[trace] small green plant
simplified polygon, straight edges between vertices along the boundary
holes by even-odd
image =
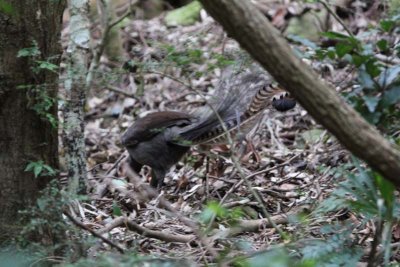
[[[379,34],[380,37],[374,42],[365,42],[354,36],[350,36],[334,32],[328,32],[324,34],[325,37],[337,41],[336,45],[327,49],[321,49],[316,52],[320,59],[327,56],[331,59],[335,59],[347,61],[357,69],[358,75],[358,83],[354,84],[354,88],[351,92],[344,95],[353,106],[370,122],[374,124],[379,124],[387,122],[396,114],[399,115],[399,111],[395,109],[394,105],[400,100],[400,82],[399,78],[400,70],[400,65],[388,66],[377,57],[377,54],[395,58],[400,55],[400,48],[391,37],[400,30],[398,26],[400,22],[400,16],[389,19],[382,20],[377,29],[372,29],[365,35]]]
[[[165,58],[167,61],[176,63],[176,65],[180,67],[184,67],[189,65],[193,63],[201,64],[206,60],[203,56],[203,52],[201,50],[197,49],[193,49],[177,50],[175,46],[169,45],[164,45],[164,50],[166,55]]]
[[[317,220],[323,216],[331,216],[331,212],[341,211],[357,217],[359,224],[355,224],[350,220],[344,221],[322,222],[320,233],[325,239],[308,241],[300,250],[296,245],[295,249],[300,255],[302,260],[313,261],[318,266],[355,266],[360,260],[362,256],[368,256],[374,267],[383,263],[383,266],[389,266],[392,254],[391,242],[392,236],[392,227],[400,219],[400,203],[395,197],[395,189],[393,185],[377,173],[362,165],[358,160],[354,159],[353,163],[347,164],[333,170],[332,177],[341,181],[329,198],[324,201],[314,213],[313,217]],[[400,78],[400,65],[396,61],[400,54],[400,46],[393,37],[400,31],[400,17],[398,15],[381,21],[377,27],[357,36],[335,32],[328,32],[323,34],[333,45],[323,48],[303,38],[293,36],[289,38],[308,47],[309,51],[303,54],[299,52],[301,56],[339,66],[345,66],[348,71],[354,71],[356,79],[342,93],[346,100],[371,123],[376,125],[386,132],[396,132],[399,126]],[[353,233],[372,222],[376,226],[375,233],[371,242],[369,255],[364,255],[365,251],[360,244],[366,243],[367,236],[363,239]]]
[[[325,239],[317,240],[311,240],[305,243],[307,244],[298,250],[301,255],[302,255],[301,262],[313,262],[317,266],[325,267],[330,266],[356,266],[363,254],[362,248],[354,245],[351,237],[354,226],[345,224],[334,223],[331,225],[322,226],[320,231],[325,237]]]
[[[41,53],[39,49],[38,45],[36,41],[32,41],[32,47],[30,47],[24,48],[18,51],[17,57],[22,58],[26,58],[31,59],[33,63],[30,69],[34,72],[32,73],[38,74],[42,71],[46,70],[58,74],[57,69],[58,71],[58,66],[50,62],[51,58],[50,58],[46,61],[40,60],[40,57]]]
[[[377,226],[376,232],[374,237],[377,241],[375,247],[382,244],[382,251],[379,255],[384,258],[387,267],[391,254],[391,250],[390,243],[392,236],[391,230],[395,222],[399,220],[400,216],[400,203],[395,197],[395,187],[388,181],[378,174],[364,167],[354,158],[355,171],[350,171],[342,169],[337,169],[336,172],[341,174],[347,178],[339,184],[338,187],[329,198],[324,201],[316,211],[316,217],[329,212],[341,210],[346,210],[356,215],[360,218],[362,226],[372,220]],[[342,225],[334,222],[333,226],[326,224],[321,230],[324,234],[328,234],[333,242],[339,242],[339,240],[347,240],[347,243],[342,243],[341,247],[348,247],[348,252],[353,249],[352,255],[359,258],[360,254],[355,247],[349,246],[355,241],[351,241],[350,235],[359,225],[348,224]],[[327,239],[326,242],[331,243]]]
[[[199,159],[199,157],[193,155],[190,155],[186,156],[185,160],[185,164],[186,164],[193,167],[198,161]]]
[[[295,36],[288,36],[292,41],[300,43],[308,47],[311,51],[301,55],[302,56],[315,59],[321,62],[327,62],[339,65],[346,65],[351,69],[355,70],[357,79],[351,85],[351,90],[347,90],[342,94],[348,102],[367,119],[370,123],[392,129],[398,128],[398,120],[396,120],[400,115],[400,111],[396,108],[396,104],[400,102],[400,65],[395,63],[397,61],[392,59],[398,58],[400,54],[400,46],[393,37],[400,31],[400,16],[398,15],[391,18],[381,20],[378,27],[373,28],[359,36],[355,36],[332,31],[323,33],[322,35],[332,41],[333,45],[321,48],[318,45],[303,38]]]
[[[48,95],[48,90],[52,90],[53,85],[45,84],[30,84],[26,85],[21,85],[16,88],[26,90],[29,101],[29,107],[37,113],[42,119],[48,121],[55,129],[58,124],[58,120],[51,111],[57,104],[57,98],[52,97]],[[31,47],[21,49],[16,56],[22,58],[27,58],[31,64],[31,68],[32,72],[36,75],[40,75],[46,72],[50,72],[58,74],[58,66],[50,62],[51,58],[46,61],[40,59],[41,53],[39,49],[36,41],[33,41]]]
[[[162,66],[158,67],[176,67],[181,69],[184,76],[188,76],[193,75],[197,78],[203,76],[203,71],[198,71],[198,65],[203,65],[203,64],[207,66],[207,71],[210,71],[216,68],[223,68],[227,66],[235,63],[234,58],[228,55],[224,55],[219,53],[211,52],[211,55],[206,55],[204,51],[199,49],[192,49],[188,47],[192,46],[188,43],[185,49],[178,49],[174,46],[169,44],[156,44],[162,52],[164,60]],[[153,64],[153,66],[149,65],[149,67],[155,67]]]
[[[30,161],[28,164],[25,169],[26,172],[32,171],[34,173],[35,177],[36,178],[40,176],[55,176],[57,173],[57,171],[50,166],[46,164],[41,160],[36,162]]]
[[[207,204],[205,209],[202,212],[199,218],[202,223],[205,224],[209,224],[212,220],[214,217],[221,222],[223,222],[230,226],[234,225],[237,221],[239,219],[243,217],[244,216],[242,211],[240,208],[236,208],[229,210],[223,207],[217,202],[212,201]]]
[[[394,186],[377,173],[365,168],[361,166],[358,160],[354,159],[354,164],[356,168],[357,172],[351,172],[341,169],[337,169],[336,172],[348,178],[346,180],[340,183],[338,187],[333,193],[330,198],[327,199],[321,204],[320,211],[328,212],[343,209],[350,209],[358,214],[362,214],[366,221],[377,217],[391,220],[396,217],[400,219],[400,204],[395,201],[394,190]]]
[[[32,42],[32,46],[30,47],[24,48],[18,51],[17,57],[30,57],[35,58],[39,56],[41,54],[39,49],[38,44],[34,39]]]
[[[90,244],[87,236],[79,229],[67,223],[68,221],[62,216],[63,210],[69,202],[64,196],[62,191],[58,187],[58,181],[52,180],[45,189],[41,191],[41,195],[32,206],[20,212],[20,216],[23,226],[18,237],[12,244],[15,248],[14,253],[26,251],[31,257],[33,262],[39,260],[45,262],[47,258],[54,256],[63,256],[65,260],[78,257],[82,251],[86,251],[84,247]],[[39,266],[48,266],[41,264]]]
[[[0,0],[0,13],[3,13],[9,15],[15,15],[15,11],[13,7],[10,3],[6,2],[6,0]]]
[[[57,99],[51,97],[47,94],[46,85],[42,84],[43,85],[21,85],[16,88],[22,89],[27,91],[29,102],[29,107],[33,110],[44,120],[48,121],[52,127],[57,128],[58,123],[58,119],[51,113],[51,109],[57,104]]]

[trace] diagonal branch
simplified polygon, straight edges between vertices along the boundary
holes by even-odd
[[[337,137],[340,142],[356,156],[366,161],[371,167],[379,172],[398,187],[400,187],[400,152],[399,147],[390,143],[378,132],[376,128],[369,124],[331,88],[317,77],[307,65],[294,55],[289,45],[285,40],[271,24],[256,8],[250,1],[234,0],[200,0],[208,12],[222,25],[229,35],[236,39],[244,49],[248,51],[281,85],[285,87],[316,120]]]

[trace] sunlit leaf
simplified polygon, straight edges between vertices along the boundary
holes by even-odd
[[[398,79],[399,79],[400,71],[400,65],[396,65],[396,66],[391,67],[382,71],[380,76],[378,82],[380,85],[381,86],[387,86],[391,84]]]
[[[375,88],[375,84],[374,81],[370,75],[365,69],[359,69],[358,78],[358,80],[363,89],[370,89],[370,90]]]

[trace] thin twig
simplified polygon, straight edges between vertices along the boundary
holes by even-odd
[[[93,52],[94,56],[91,64],[90,65],[88,73],[86,79],[86,84],[87,88],[90,88],[91,83],[92,84],[95,71],[98,67],[102,55],[103,55],[109,34],[112,28],[115,26],[132,13],[132,7],[138,3],[138,1],[136,1],[130,4],[130,7],[128,11],[123,15],[112,22],[110,22],[111,17],[106,10],[109,7],[106,7],[106,2],[102,1],[97,2],[102,5],[104,10],[103,15],[105,16],[104,20],[106,25],[102,25],[105,26],[105,27],[102,33],[101,39],[99,44],[98,45],[97,50],[96,48]]]
[[[330,7],[328,3],[327,3],[323,0],[319,0],[319,1],[327,10],[342,26],[344,29],[351,37],[355,39],[355,37],[353,33],[351,31],[340,18]]]
[[[375,264],[378,259],[377,256],[378,246],[379,246],[382,235],[383,226],[384,222],[381,220],[377,222],[377,223],[373,240],[371,245],[371,249],[368,256],[368,263],[367,267],[373,267],[377,265]]]
[[[127,97],[132,98],[139,101],[139,100],[134,94],[128,93],[114,86],[110,85],[106,85],[105,88],[107,90],[118,93],[119,94],[123,95]]]
[[[260,174],[267,173],[278,168],[285,166],[291,163],[292,161],[300,156],[300,154],[297,154],[284,162],[280,164],[278,164],[274,166],[267,169],[261,170],[253,173],[247,176],[246,178],[249,179]]]
[[[132,14],[132,9],[130,8],[127,12],[118,18],[114,21],[110,23],[108,29],[109,27],[109,31],[115,26],[118,24],[130,15]]]
[[[124,152],[108,170],[107,169],[106,175],[110,174],[113,169],[117,167],[117,165],[127,156]]]

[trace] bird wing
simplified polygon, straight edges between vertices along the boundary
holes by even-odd
[[[192,115],[186,113],[173,111],[165,111],[161,112],[157,112],[149,114],[142,118],[140,118],[130,127],[127,130],[123,135],[121,141],[124,146],[132,146],[144,141],[150,140],[151,139],[158,134],[164,132],[165,130],[175,126],[182,127],[190,124],[194,118]]]

